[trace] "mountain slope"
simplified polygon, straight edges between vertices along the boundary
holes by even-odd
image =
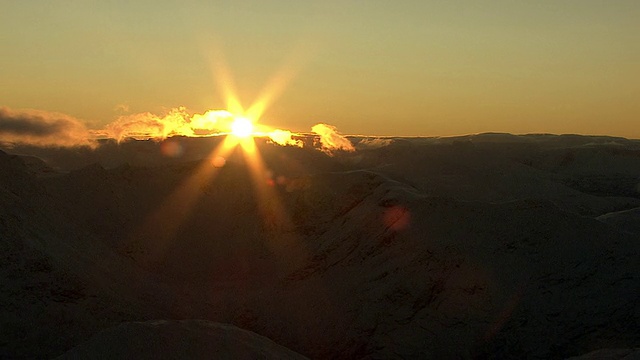
[[[113,144],[92,155],[51,153],[76,164],[95,158],[101,163],[51,172],[35,159],[0,153],[0,231],[5,260],[2,265],[4,314],[2,354],[7,357],[48,357],[58,355],[100,330],[124,322],[158,319],[200,319],[231,324],[260,334],[310,358],[564,358],[603,348],[633,348],[640,338],[639,240],[635,225],[640,196],[633,192],[632,179],[640,179],[635,143],[606,138],[502,135],[489,134],[451,139],[398,139],[358,146],[359,151],[329,157],[313,149],[284,148],[258,142],[265,168],[260,174],[249,170],[252,162],[237,152],[226,159],[225,167],[217,168],[201,157],[210,152],[211,140],[196,146],[197,139],[184,140],[195,150],[186,158],[164,159],[159,145],[152,142]],[[610,151],[610,141],[620,142],[625,150]]]

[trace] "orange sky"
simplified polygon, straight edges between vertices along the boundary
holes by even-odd
[[[180,105],[197,114],[227,107],[221,89],[220,64],[225,63],[243,106],[249,106],[270,84],[282,87],[265,109],[261,122],[295,131],[307,131],[318,121],[335,125],[344,134],[435,136],[495,131],[518,133],[532,132],[606,134],[640,139],[640,1],[553,0],[543,1],[342,1],[308,2],[284,0],[262,1],[23,1],[3,2],[0,13],[0,106],[60,112],[85,120],[90,127],[101,127],[123,114],[149,111],[157,114]]]

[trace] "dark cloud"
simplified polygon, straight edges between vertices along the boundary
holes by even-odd
[[[54,134],[61,131],[68,125],[68,121],[65,119],[59,119],[56,121],[50,122],[46,119],[40,116],[36,116],[30,117],[25,114],[17,114],[11,113],[7,108],[0,108],[0,133],[5,133],[17,135],[23,135],[46,136]]]
[[[91,139],[90,134],[82,122],[74,118],[67,115],[34,110],[15,110],[5,107],[0,107],[0,143],[9,144],[28,144],[44,146],[58,146],[62,147],[77,146],[92,146],[93,143]]]

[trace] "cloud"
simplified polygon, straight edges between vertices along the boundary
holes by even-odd
[[[130,112],[130,108],[128,104],[119,104],[114,107],[114,111],[118,113],[126,113]]]
[[[231,123],[234,119],[233,114],[225,110],[210,110],[202,114],[194,114],[189,121],[189,125],[194,132],[199,135],[207,135],[222,132],[222,129],[228,129]]]
[[[81,121],[70,116],[58,113],[48,112],[28,109],[20,110],[15,110],[4,107],[0,107],[0,143],[7,144],[27,144],[39,146],[64,147],[83,146],[95,146],[89,131]]]
[[[110,137],[120,141],[127,138],[144,139],[153,139],[162,140],[172,136],[200,136],[218,134],[224,132],[224,129],[229,129],[231,123],[234,119],[233,115],[227,111],[223,110],[210,110],[202,114],[189,115],[184,107],[171,109],[165,116],[159,116],[148,112],[121,116],[115,121],[107,125],[103,131],[99,132],[105,136]]]
[[[189,116],[184,108],[174,108],[167,114],[161,117],[147,112],[143,113],[121,116],[115,121],[107,125],[104,131],[108,136],[120,141],[126,138],[131,138],[144,139],[149,138],[164,139],[170,136],[178,135],[193,136],[194,134],[188,123]]]
[[[294,134],[287,130],[283,130],[277,129],[273,131],[268,133],[267,132],[267,136],[275,143],[282,146],[292,146],[303,147],[303,141],[299,139],[293,139]]]
[[[79,120],[64,114],[33,110],[13,110],[6,107],[0,107],[0,144],[27,144],[37,146],[54,146],[61,147],[84,146],[96,147],[98,138],[111,138],[121,141],[129,138],[163,140],[173,136],[204,136],[228,133],[236,117],[227,110],[209,110],[202,114],[189,114],[184,107],[173,108],[163,115],[158,115],[147,112],[143,113],[122,115],[101,129],[89,129]],[[314,145],[327,154],[332,156],[335,151],[355,151],[353,144],[346,138],[338,133],[335,127],[327,124],[318,124],[312,127],[312,131],[319,136]],[[304,143],[300,134],[280,129],[272,130],[263,125],[265,131],[258,133],[269,138],[273,143],[283,146],[303,147]]]
[[[312,131],[320,136],[319,142],[321,146],[321,150],[330,155],[332,155],[334,151],[341,150],[350,152],[355,151],[353,144],[345,137],[339,134],[334,126],[320,123],[322,124],[317,124],[312,127]]]
[[[393,139],[387,138],[366,138],[361,140],[358,144],[360,146],[371,149],[385,147],[393,143]]]

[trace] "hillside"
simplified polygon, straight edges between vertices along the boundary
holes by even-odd
[[[234,325],[261,335],[250,347],[264,350],[265,357],[280,357],[271,347],[315,358],[565,358],[608,348],[636,348],[640,343],[640,232],[636,223],[640,206],[640,142],[618,138],[581,136],[484,134],[454,138],[350,138],[358,150],[327,155],[312,148],[281,147],[257,139],[263,168],[237,150],[221,167],[213,166],[208,156],[219,143],[219,138],[172,138],[187,150],[179,157],[162,155],[162,144],[150,141],[108,142],[94,150],[16,147],[0,152],[0,213],[2,297],[0,357],[56,357],[88,340],[87,349],[123,336],[107,328],[136,332],[144,321],[163,319],[174,325],[167,338],[184,336],[185,318]],[[207,342],[205,335],[194,335],[194,344]]]

